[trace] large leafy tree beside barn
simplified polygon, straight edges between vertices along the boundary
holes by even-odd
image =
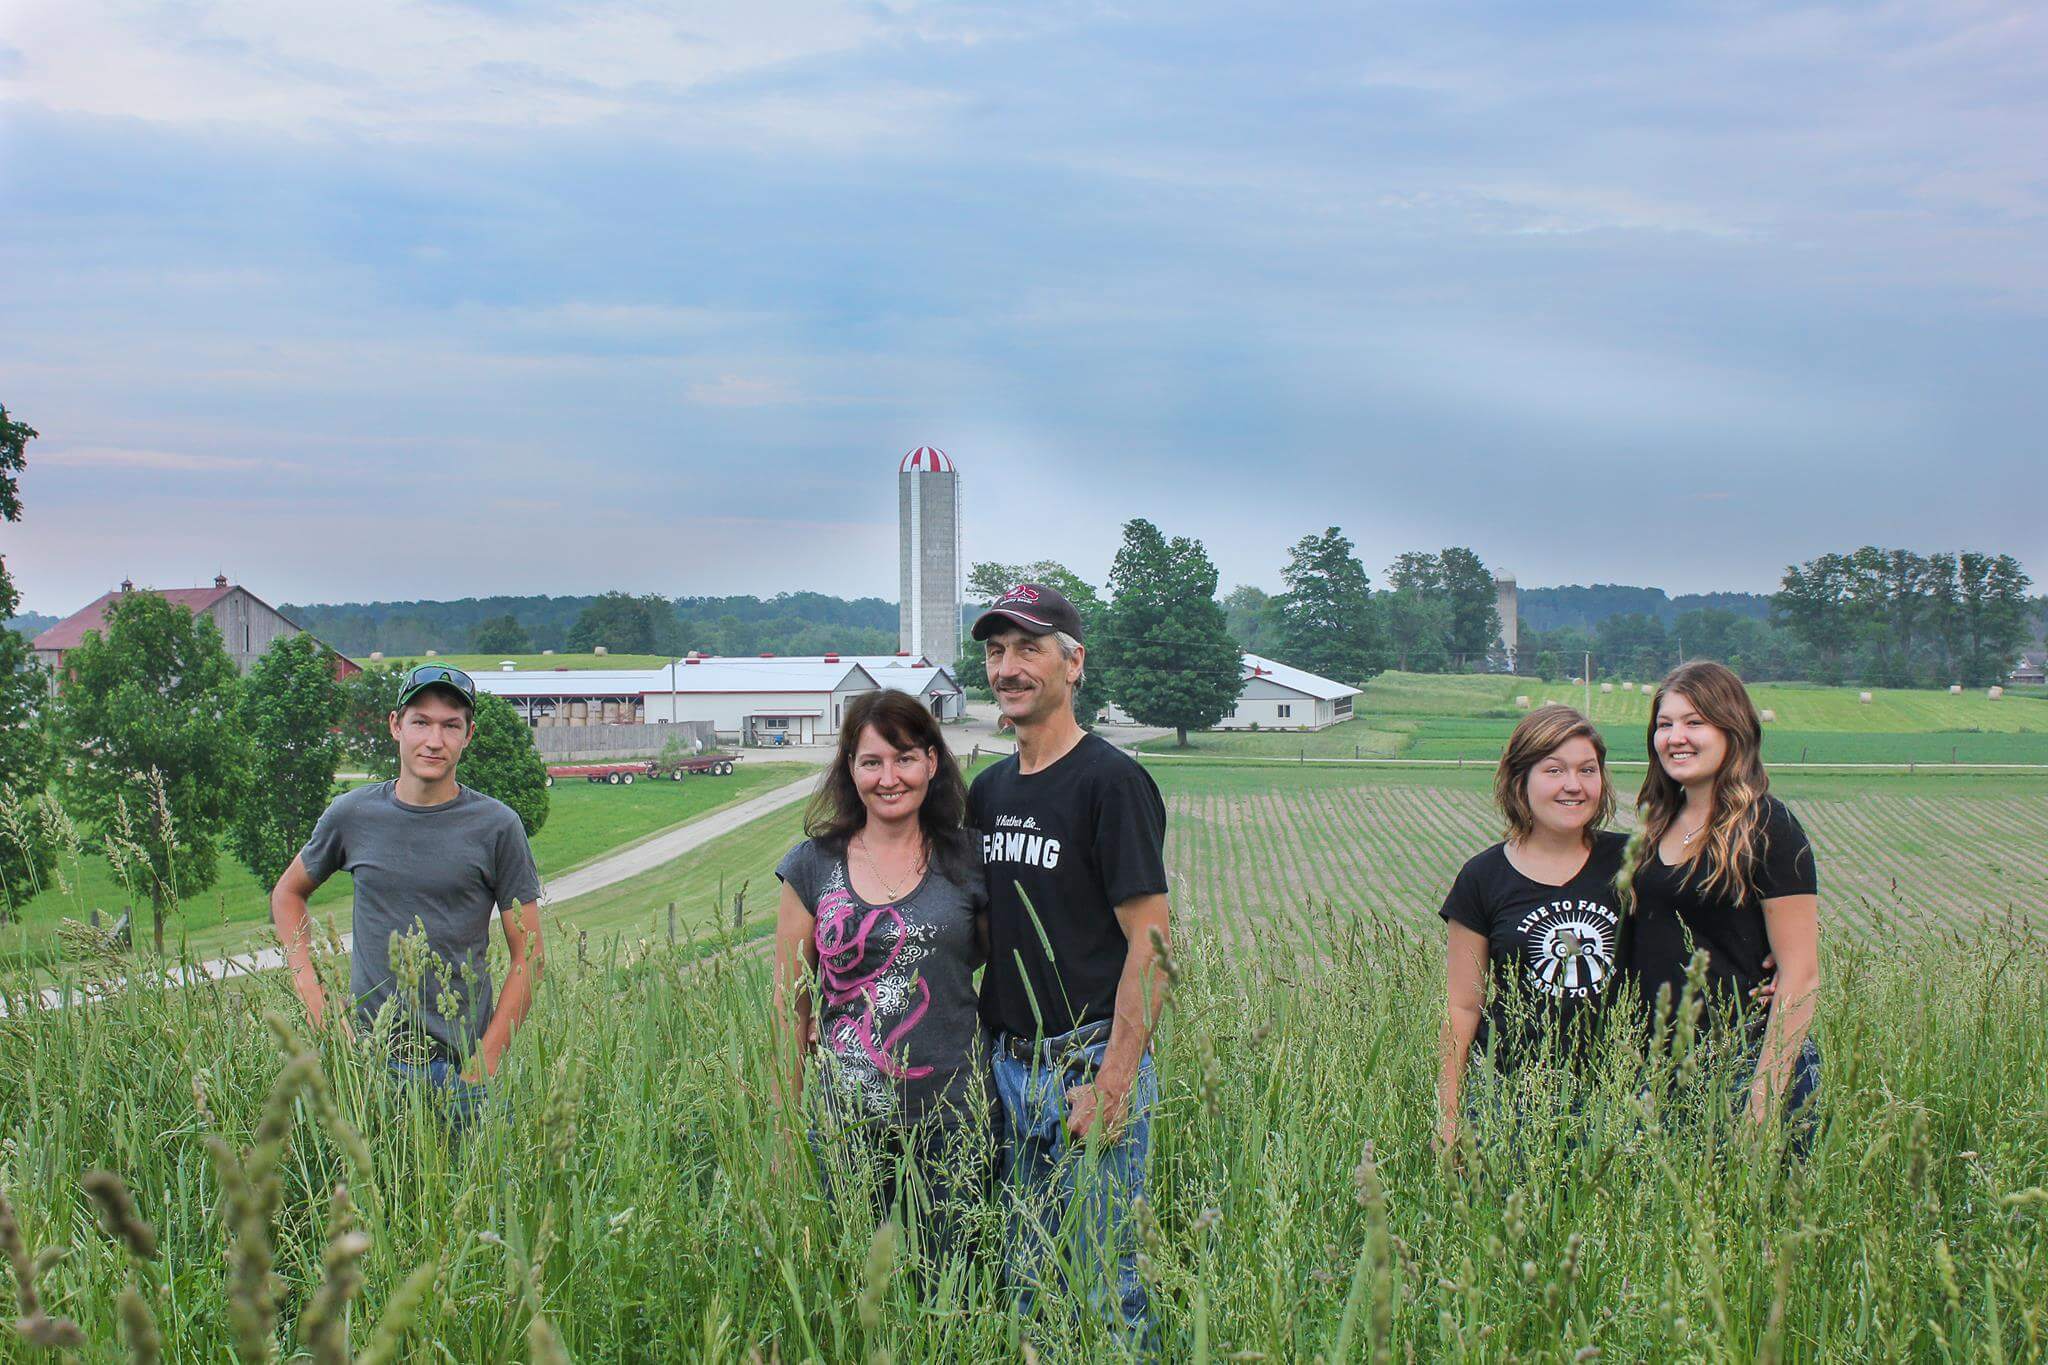
[[[1354,553],[1354,544],[1335,526],[1322,533],[1306,535],[1292,547],[1283,575],[1288,591],[1282,599],[1284,662],[1352,686],[1361,686],[1379,671],[1383,641],[1366,571]]]
[[[151,899],[158,950],[167,906],[211,887],[217,877],[219,841],[233,819],[251,763],[251,749],[236,720],[241,681],[211,617],[192,613],[147,590],[124,593],[107,608],[104,632],[92,631],[65,657],[67,680],[54,719],[66,760],[60,778],[70,810],[91,824],[117,868],[124,870],[135,894]]]
[[[508,701],[485,692],[477,696],[475,729],[456,771],[460,783],[504,802],[518,814],[529,838],[543,827],[549,814],[546,765],[535,748],[530,728]]]
[[[1124,526],[1124,539],[1112,565],[1109,586],[1112,595],[1104,636],[1114,652],[1107,682],[1114,701],[1140,723],[1173,728],[1182,747],[1189,730],[1211,728],[1231,710],[1242,688],[1241,652],[1228,631],[1223,608],[1215,599],[1218,574],[1201,542],[1187,537],[1166,538],[1151,522],[1137,518]]]
[[[35,662],[22,635],[0,627],[0,911],[24,903],[45,882],[53,859],[38,800],[47,781],[49,752],[45,734],[46,675]],[[22,514],[18,480],[26,465],[26,445],[38,435],[33,428],[11,418],[0,404],[0,523],[19,522]],[[13,617],[19,611],[19,598],[4,560],[0,557],[0,621]]]

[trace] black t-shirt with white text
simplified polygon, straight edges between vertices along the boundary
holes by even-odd
[[[1668,986],[1674,1003],[1683,989],[1688,964],[1695,947],[1707,950],[1708,1005],[1718,1015],[1748,1010],[1749,992],[1767,979],[1762,960],[1771,952],[1762,903],[1778,897],[1816,893],[1817,875],[1810,842],[1794,814],[1777,798],[1765,796],[1763,816],[1751,841],[1750,896],[1739,902],[1723,888],[1707,895],[1698,886],[1705,878],[1703,858],[1673,867],[1651,849],[1633,882],[1635,899],[1623,968],[1634,977],[1646,1008],[1653,1009],[1660,988]],[[1768,1015],[1763,1009],[1749,1009],[1748,1028],[1760,1032]]]
[[[1168,891],[1163,855],[1165,807],[1154,780],[1138,762],[1098,736],[1088,734],[1068,753],[1040,772],[1023,775],[1013,754],[977,776],[969,796],[969,823],[979,831],[988,882],[990,953],[980,992],[981,1016],[990,1027],[1022,1038],[1049,1037],[1113,1017],[1116,991],[1129,946],[1114,909],[1132,898]]]
[[[1614,884],[1627,839],[1619,833],[1597,832],[1584,865],[1568,882],[1556,886],[1528,877],[1513,866],[1502,843],[1473,856],[1461,868],[1439,914],[1487,938],[1489,968],[1487,1013],[1474,1040],[1475,1051],[1485,1052],[1490,1043],[1496,1068],[1508,1072],[1549,1045],[1558,1059],[1576,1065],[1588,1056],[1601,1010],[1613,986],[1618,969],[1620,916]]]

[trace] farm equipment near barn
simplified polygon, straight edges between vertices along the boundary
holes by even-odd
[[[589,782],[613,785],[630,785],[637,781],[667,779],[679,782],[689,775],[730,776],[743,756],[733,754],[710,753],[677,760],[646,760],[548,765],[546,785],[551,787],[557,779],[581,777]]]

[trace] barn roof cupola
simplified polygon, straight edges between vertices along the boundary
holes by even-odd
[[[214,580],[214,587],[217,589],[224,589],[229,586],[228,579],[224,573],[217,573]]]
[[[131,578],[124,577],[120,585],[120,591],[125,594],[133,591],[134,585]]]

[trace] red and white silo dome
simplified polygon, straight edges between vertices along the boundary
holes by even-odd
[[[899,472],[924,472],[929,473],[954,472],[953,461],[940,449],[921,445],[904,456],[899,466]]]

